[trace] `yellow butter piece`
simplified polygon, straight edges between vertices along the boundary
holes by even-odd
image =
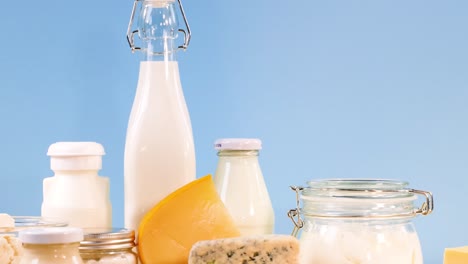
[[[449,248],[445,249],[444,256],[444,264],[467,264],[468,262],[468,246],[464,246],[464,247],[453,248]]]

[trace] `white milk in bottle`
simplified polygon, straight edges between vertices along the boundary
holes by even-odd
[[[177,15],[175,11],[175,1],[142,1],[141,13],[137,16],[139,20],[138,35],[143,46],[139,50],[143,53],[144,57],[140,64],[140,69],[138,85],[128,125],[125,148],[124,169],[125,209],[125,227],[137,231],[142,218],[148,211],[169,194],[184,185],[195,179],[195,155],[191,124],[180,81],[178,65],[174,55],[179,47],[175,44],[178,30]],[[138,50],[134,46],[131,33],[129,40],[132,50]]]
[[[238,228],[242,235],[260,235],[273,233],[274,229],[274,211],[258,160],[259,151],[261,148],[261,140],[255,139],[229,138],[231,139],[220,139],[215,142],[215,147],[218,152],[218,163],[214,179],[215,186],[222,200],[226,206]]]

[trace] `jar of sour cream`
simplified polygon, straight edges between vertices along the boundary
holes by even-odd
[[[410,189],[407,182],[386,180],[342,179],[329,179],[308,182],[308,187],[290,187],[296,192],[297,208],[290,210],[288,216],[292,219],[295,226],[293,235],[297,236],[300,230],[301,256],[301,264],[401,264],[423,264],[423,259],[419,239],[411,219],[418,215],[429,215],[433,209],[433,198],[431,192]],[[420,208],[414,206],[418,195],[423,195],[425,200]],[[302,200],[302,209],[300,205]]]
[[[80,256],[79,251],[80,242],[83,238],[83,229],[67,227],[57,227],[55,228],[32,229],[24,230],[19,232],[19,239],[23,244],[24,250],[24,254],[20,259],[19,264],[83,264],[83,261]]]

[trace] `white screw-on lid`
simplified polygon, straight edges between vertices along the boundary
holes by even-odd
[[[81,156],[100,156],[105,155],[104,147],[100,144],[95,142],[58,142],[51,145],[50,146],[47,153],[48,156],[60,157]]]
[[[227,138],[223,139],[219,139],[215,141],[215,149],[218,150],[260,150],[262,147],[262,143],[260,139],[238,138]]]
[[[48,150],[47,155],[51,157],[51,170],[100,170],[102,167],[102,156],[106,154],[103,147],[101,144],[94,142],[58,142],[51,145]]]
[[[83,240],[83,230],[79,228],[65,227],[56,227],[52,228],[28,229],[20,231],[18,237],[23,243],[32,244],[60,244],[80,242]]]

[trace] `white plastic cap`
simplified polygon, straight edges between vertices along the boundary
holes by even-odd
[[[58,170],[100,170],[102,167],[102,156],[106,154],[103,147],[101,144],[94,142],[58,142],[51,145],[48,150],[47,155],[51,157],[51,169],[55,171]]]
[[[23,243],[32,244],[60,244],[81,242],[83,239],[83,230],[79,228],[65,227],[56,227],[52,228],[28,229],[20,231],[18,237]]]
[[[215,149],[218,150],[260,150],[262,147],[262,143],[260,139],[237,138],[236,138],[228,138],[224,139],[219,139],[215,141]]]

